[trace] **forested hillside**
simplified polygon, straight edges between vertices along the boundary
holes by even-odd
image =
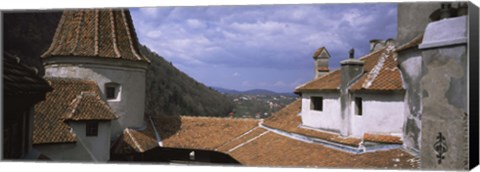
[[[146,110],[146,115],[182,115],[205,116],[226,116],[233,108],[233,103],[223,95],[207,87],[203,84],[197,82],[182,72],[166,61],[160,56],[154,53],[144,46],[138,47],[143,54],[152,61],[147,71]],[[40,55],[47,50],[51,42],[62,12],[54,12],[37,11],[33,12],[8,12],[3,14],[3,49],[20,57],[24,64],[37,67],[41,76],[44,72]]]
[[[146,114],[165,115],[174,115],[179,114],[183,115],[204,116],[227,116],[228,113],[232,111],[234,107],[233,102],[224,95],[203,84],[196,81],[184,73],[180,71],[171,64],[145,46],[140,46],[140,52],[152,61],[148,69],[146,77],[148,81],[146,85],[147,89],[146,108]]]

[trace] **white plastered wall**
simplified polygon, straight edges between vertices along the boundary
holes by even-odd
[[[309,127],[321,129],[325,130],[330,131],[338,132],[342,124],[341,113],[340,100],[339,93],[335,92],[327,92],[323,93],[302,93],[302,102],[301,113],[302,125]],[[311,96],[319,97],[323,97],[323,111],[311,110]]]
[[[77,143],[50,144],[44,144],[34,145],[33,147],[40,152],[55,161],[61,160],[62,161],[70,161],[103,162],[107,162],[110,158],[110,121],[103,121],[99,122],[98,135],[96,136],[91,136],[87,137],[85,132],[86,122],[69,122],[69,126],[71,126],[77,138]]]
[[[393,134],[394,135],[401,136],[403,132],[404,114],[404,93],[394,93],[384,94],[374,93],[368,94],[352,94],[352,100],[349,104],[351,109],[351,121],[350,119],[351,125],[350,132],[352,136],[357,137],[363,137],[363,133]],[[355,102],[353,101],[355,97],[362,97],[363,114],[360,116],[355,114]]]

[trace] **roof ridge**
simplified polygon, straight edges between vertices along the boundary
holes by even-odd
[[[258,126],[254,127],[238,136],[230,140],[215,148],[214,150],[216,150],[221,147],[226,145],[234,141],[239,139],[244,136],[250,133],[258,128],[259,128],[261,127]]]
[[[113,13],[113,10],[109,10],[111,29],[113,31],[111,32],[112,38],[113,48],[115,53],[118,59],[119,58],[121,57],[121,55],[118,49],[117,41],[116,37],[117,33],[116,32],[115,21],[115,17]]]
[[[71,51],[70,49],[70,54],[74,54],[75,50],[78,48],[79,44],[80,34],[79,36],[82,25],[83,26],[82,24],[84,20],[84,10],[80,10],[79,13],[81,14],[79,14],[80,16],[76,18],[76,19],[80,18],[78,22],[78,26],[76,27],[75,34],[75,40],[74,38],[75,43],[73,45]]]
[[[122,13],[121,12],[122,18],[124,22],[123,22],[125,26],[127,34],[127,38],[128,38],[130,44],[129,45],[131,50],[133,54],[138,60],[142,60],[142,58],[137,54],[136,49],[135,49],[133,44],[134,44],[133,40],[131,39],[133,39],[131,34],[131,30],[126,17],[125,14],[127,12],[122,10],[124,9],[121,9]],[[149,61],[148,58],[147,61]]]
[[[384,48],[381,49],[384,50],[381,55],[375,66],[368,72],[367,77],[363,84],[362,85],[363,88],[369,88],[372,84],[373,82],[379,74],[385,63],[385,62],[389,56],[390,57],[393,52],[394,48],[394,47],[392,44],[391,46],[387,46]]]
[[[259,121],[258,119],[248,118],[236,118],[224,117],[212,116],[214,117],[206,116],[194,116],[180,115],[181,118],[199,119],[204,119],[221,120],[229,120],[236,121],[234,120],[243,121]]]
[[[144,152],[144,151],[141,147],[140,145],[135,138],[130,132],[130,130],[134,130],[133,129],[127,128],[123,131],[127,133],[125,134],[128,134],[128,136],[132,141],[135,145],[135,147],[137,147],[140,152]]]
[[[79,95],[77,95],[71,102],[67,108],[71,109],[70,110],[66,112],[66,114],[62,117],[60,118],[63,120],[69,119],[73,119],[75,117],[73,117],[75,113],[76,112],[81,100],[83,97],[83,95],[81,94]]]
[[[81,91],[80,94],[75,97],[69,105],[70,111],[66,112],[66,113],[62,119],[65,120],[90,120],[107,119],[112,117],[107,117],[113,115],[113,119],[118,119],[118,117],[115,113],[107,103],[101,99],[100,95],[97,92],[89,90],[91,91]],[[75,113],[77,112],[79,107],[78,107],[82,101],[85,101],[86,96],[91,96],[93,97],[95,102],[92,103],[97,103],[101,104],[110,115],[106,114],[109,116],[101,118],[93,117],[89,119],[84,117],[77,117]]]
[[[383,51],[384,50],[388,47],[390,46],[386,46],[384,47],[383,47],[379,49],[373,51],[363,56],[359,57],[359,60],[362,60],[372,56],[374,54],[380,52],[378,51]]]
[[[326,74],[321,76],[309,81],[306,83],[300,85],[295,88],[295,90],[297,90],[304,86],[319,80],[333,74],[335,72],[341,70],[341,68],[337,68],[337,69],[331,71]]]
[[[242,143],[226,151],[226,153],[229,153],[241,147],[242,147],[247,144],[261,137],[266,134],[267,134],[271,131],[269,130],[267,130],[262,133]]]

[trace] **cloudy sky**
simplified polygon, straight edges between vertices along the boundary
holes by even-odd
[[[339,61],[347,58],[349,49],[355,48],[355,56],[359,57],[369,52],[369,40],[374,39],[396,38],[397,17],[396,4],[373,4],[334,4],[312,5],[279,5],[243,6],[178,7],[138,8],[131,9],[132,17],[140,42],[144,44],[178,68],[198,81],[210,86],[220,87],[239,90],[260,89],[266,89],[279,92],[292,92],[295,87],[312,79],[314,75],[313,54],[318,47],[326,46],[332,57],[329,63],[331,69],[339,68]]]

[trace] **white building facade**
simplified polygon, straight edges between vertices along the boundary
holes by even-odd
[[[368,54],[358,60],[353,58],[353,50],[350,59],[342,61],[342,68],[330,72],[296,88],[296,93],[301,94],[302,100],[301,111],[300,113],[303,127],[310,128],[319,129],[323,131],[336,133],[346,137],[351,137],[362,138],[366,133],[371,134],[391,135],[401,137],[403,132],[405,103],[404,105],[404,90],[400,72],[397,67],[396,56],[393,50],[392,39],[382,42],[385,44],[380,48],[377,46]]]

